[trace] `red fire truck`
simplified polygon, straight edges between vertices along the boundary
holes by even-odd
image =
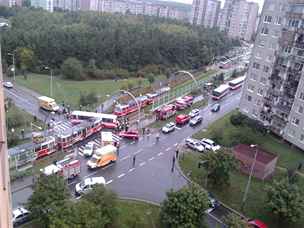
[[[55,137],[51,136],[50,137],[44,138],[44,141],[40,143],[33,143],[34,148],[33,148],[36,155],[36,159],[38,159],[44,157],[53,153],[56,152],[57,148],[56,140]]]
[[[155,111],[157,119],[161,120],[165,120],[175,115],[176,113],[176,106],[171,104],[167,105],[166,105],[160,108]]]
[[[184,96],[184,97],[176,99],[175,106],[176,104],[176,109],[179,110],[183,110],[191,106],[193,102],[193,97],[191,96]]]

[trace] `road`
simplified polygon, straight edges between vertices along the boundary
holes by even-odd
[[[221,111],[217,113],[211,113],[210,109],[212,102],[200,111],[204,118],[203,124],[200,127],[194,128],[187,126],[182,127],[167,135],[162,135],[159,142],[156,144],[155,135],[146,136],[142,138],[137,142],[127,142],[121,146],[119,154],[119,160],[114,164],[108,167],[94,171],[88,170],[86,166],[87,159],[80,155],[84,144],[80,145],[78,156],[81,161],[81,176],[69,184],[69,187],[73,193],[75,184],[86,177],[101,176],[105,177],[107,183],[107,187],[113,190],[121,197],[135,198],[160,203],[165,199],[167,191],[171,189],[179,189],[188,184],[176,167],[173,173],[171,171],[172,161],[175,151],[176,146],[186,138],[198,131],[208,127],[207,126],[238,107],[241,92],[237,91],[232,94],[224,98],[221,102]],[[31,192],[31,188],[24,188],[19,191],[15,191],[13,186],[13,207],[25,203]],[[133,168],[132,161],[134,154],[136,157],[136,163]],[[91,141],[98,143],[98,139],[92,137]]]

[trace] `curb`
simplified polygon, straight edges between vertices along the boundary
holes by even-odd
[[[160,204],[152,201],[142,199],[129,197],[117,197],[121,200],[125,200],[134,201],[138,202],[145,203],[160,207]]]

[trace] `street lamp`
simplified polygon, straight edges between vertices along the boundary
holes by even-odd
[[[16,76],[15,61],[15,51],[14,49],[13,53],[8,53],[8,55],[12,56],[13,62],[13,69],[10,70],[13,71],[13,80],[16,81]]]
[[[250,148],[254,148],[255,150],[254,160],[251,166],[250,174],[248,180],[244,194],[242,201],[241,210],[242,212],[243,210],[245,205],[246,199],[247,201],[247,196],[251,182],[252,177],[256,162],[257,158],[258,150],[257,145],[253,144],[252,145],[251,143]]]
[[[53,70],[48,66],[47,66],[43,68],[50,71],[50,97],[54,96],[53,95]]]

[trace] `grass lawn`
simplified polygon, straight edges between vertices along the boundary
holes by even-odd
[[[122,200],[118,200],[117,206],[118,210],[117,225],[112,227],[119,228],[129,228],[133,227],[150,228],[160,228],[159,219],[160,208],[157,206],[145,203],[133,201]],[[27,224],[21,227],[24,228],[39,228],[31,224]],[[142,223],[138,223],[136,227],[132,222],[134,222],[134,218],[136,218],[135,221],[139,222],[139,220],[143,222]]]
[[[233,135],[240,132],[244,132],[244,134],[250,135],[259,146],[268,151],[279,155],[278,165],[286,168],[291,167],[295,168],[299,162],[304,160],[304,152],[297,148],[293,147],[286,143],[278,139],[271,134],[265,135],[259,134],[247,127],[237,127],[233,126],[230,122],[230,117],[234,112],[228,114],[221,119],[210,125],[206,132],[200,132],[194,135],[195,138],[212,137],[214,134],[214,132],[221,131],[222,133],[222,138],[220,144],[227,146],[231,146],[231,140]]]
[[[257,218],[262,220],[272,228],[282,227],[287,228],[298,228],[303,227],[304,219],[303,219],[296,224],[280,226],[277,222],[276,218],[271,215],[267,210],[264,205],[266,197],[265,187],[271,183],[266,181],[264,182],[253,178],[251,184],[246,204],[244,210],[244,214],[248,217],[253,218]],[[241,205],[243,194],[247,184],[248,176],[244,175],[239,172],[236,172],[231,175],[231,182],[230,186],[224,187],[226,189],[209,186],[206,188],[213,193],[217,199],[235,209],[240,212],[241,208]],[[203,168],[198,169],[198,162],[201,156],[199,153],[187,151],[180,159],[180,164],[182,169],[184,173],[190,177],[193,181],[205,187],[205,177],[206,173]],[[278,170],[275,176],[277,178],[283,175],[282,171]],[[304,178],[301,178],[300,182],[300,186],[303,190],[304,186]]]
[[[107,99],[106,95],[110,95],[114,93],[120,89],[123,85],[127,85],[128,83],[132,83],[136,86],[139,79],[133,78],[126,80],[120,80],[116,81],[112,80],[90,80],[80,81],[64,80],[59,77],[53,77],[53,99],[54,97],[59,104],[63,101],[75,107],[78,106],[79,98],[81,93],[96,92],[100,103],[101,102]],[[33,90],[37,92],[42,95],[50,96],[50,78],[48,75],[34,74],[29,74],[27,81],[22,77],[17,77],[17,82],[18,84]],[[150,83],[144,78],[142,86],[146,86]]]

